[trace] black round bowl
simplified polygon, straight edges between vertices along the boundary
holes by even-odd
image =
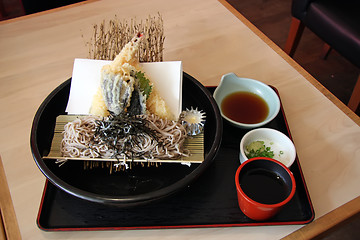
[[[184,165],[171,163],[163,164],[157,167],[153,166],[147,167],[135,166],[131,169],[110,174],[108,168],[96,168],[89,170],[84,170],[82,161],[69,161],[60,167],[54,160],[41,158],[49,153],[57,115],[65,114],[65,109],[67,104],[70,89],[71,79],[67,80],[50,93],[40,106],[34,118],[31,133],[31,148],[34,159],[37,165],[42,172],[54,185],[68,193],[80,198],[91,201],[105,204],[109,204],[126,207],[148,203],[171,195],[190,185],[194,180],[198,178],[213,161],[220,147],[222,135],[222,119],[217,104],[207,89],[195,79],[184,72],[183,79],[183,94],[182,92],[183,109],[194,107],[206,112],[206,123],[204,129],[204,161],[200,164],[193,164],[189,167]]]

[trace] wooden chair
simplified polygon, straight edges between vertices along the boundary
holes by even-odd
[[[8,1],[0,0],[0,21],[9,19],[25,15],[25,12],[21,0],[14,0]]]
[[[3,1],[4,0],[0,0],[0,20],[1,20],[5,19],[6,13],[5,7]]]
[[[287,41],[283,50],[292,57],[294,54],[300,40],[302,34],[305,27],[309,28],[313,32],[322,39],[325,43],[322,55],[326,57],[330,49],[334,49],[356,66],[360,68],[360,0],[292,0],[292,21]],[[348,107],[355,112],[359,106],[360,102],[360,75],[359,75],[348,104]]]

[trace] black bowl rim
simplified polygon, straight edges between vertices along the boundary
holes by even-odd
[[[206,158],[202,163],[189,174],[180,180],[164,188],[152,192],[150,197],[148,193],[119,198],[115,198],[111,196],[102,195],[88,192],[75,187],[65,182],[58,177],[51,171],[50,171],[42,160],[42,157],[37,147],[37,141],[36,130],[41,116],[46,106],[54,96],[68,84],[71,83],[71,78],[65,81],[56,88],[47,96],[38,109],[36,113],[32,124],[30,140],[30,145],[33,157],[38,167],[48,180],[60,189],[77,197],[86,200],[99,203],[116,205],[121,206],[130,206],[142,203],[146,203],[155,201],[173,194],[188,186],[192,182],[200,176],[212,162],[219,151],[222,138],[223,129],[222,124],[222,118],[217,104],[211,93],[197,80],[185,72],[183,72],[183,75],[195,84],[203,91],[210,103],[215,113],[215,120],[216,124],[214,141]]]

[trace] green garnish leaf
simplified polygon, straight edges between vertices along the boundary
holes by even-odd
[[[144,73],[140,71],[136,72],[136,78],[138,79],[140,91],[142,91],[144,95],[146,95],[147,100],[152,90],[152,85],[150,85],[150,80],[147,78],[146,77]]]

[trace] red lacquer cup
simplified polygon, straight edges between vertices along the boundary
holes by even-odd
[[[241,210],[247,217],[257,221],[263,221],[273,217],[293,198],[296,189],[296,185],[294,177],[291,171],[284,165],[278,161],[270,158],[259,157],[250,159],[240,165],[236,172],[235,181],[238,199],[238,203]]]

